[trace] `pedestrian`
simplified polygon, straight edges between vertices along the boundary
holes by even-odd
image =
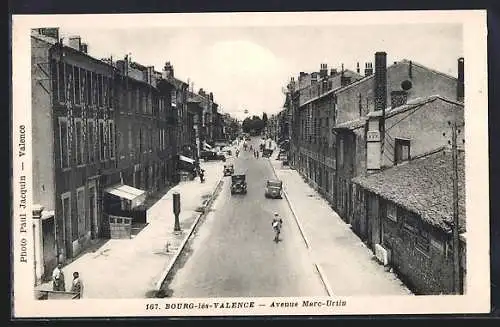
[[[77,299],[78,298],[82,298],[83,294],[83,283],[80,277],[78,272],[74,272],[73,275],[73,279],[72,283],[71,292],[77,293],[78,295]]]
[[[53,290],[56,291],[65,291],[65,283],[64,274],[62,270],[62,265],[59,263],[54,269],[52,273]]]

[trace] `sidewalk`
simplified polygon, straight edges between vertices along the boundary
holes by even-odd
[[[281,162],[275,159],[276,155],[273,153],[270,162],[279,179],[283,180],[285,197],[290,204],[307,243],[313,259],[323,279],[334,295],[352,296],[361,295],[403,295],[412,294],[393,273],[387,272],[384,267],[375,261],[373,254],[348,226],[319,194],[306,183],[302,179],[298,172],[287,167],[282,167]]]
[[[203,200],[209,198],[213,193],[223,174],[223,162],[201,162],[201,166],[206,172],[205,183],[201,184],[198,177],[192,181],[182,182],[171,189],[156,203],[147,212],[147,220],[148,224],[141,232],[131,239],[111,239],[95,252],[87,252],[63,268],[67,291],[70,290],[73,271],[78,271],[84,284],[83,298],[139,298],[152,297],[157,289],[156,285],[162,277],[179,250],[183,240],[189,235],[190,228],[201,214],[197,209],[203,204]],[[174,223],[175,219],[172,208],[172,192],[179,192],[181,196],[181,211],[179,218],[182,232],[174,234]],[[36,290],[52,290],[51,282],[36,286]]]

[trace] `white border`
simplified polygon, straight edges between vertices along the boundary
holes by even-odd
[[[467,11],[373,12],[268,13],[188,14],[80,15],[14,15],[12,40],[13,62],[13,191],[14,202],[12,250],[14,262],[14,317],[106,316],[111,317],[136,316],[281,315],[392,314],[465,313],[485,313],[490,311],[489,244],[488,147],[487,93],[486,10]],[[167,310],[145,311],[146,303],[159,303],[161,308],[166,303],[208,303],[239,300],[234,298],[228,299],[163,299],[111,300],[45,301],[35,301],[33,291],[33,265],[19,263],[21,235],[32,239],[32,227],[29,223],[27,233],[19,234],[19,176],[24,173],[27,177],[28,207],[25,211],[31,215],[31,151],[31,135],[27,133],[26,155],[18,158],[19,125],[24,124],[27,132],[31,131],[31,83],[30,28],[45,26],[57,26],[88,27],[90,19],[94,28],[127,28],[199,26],[278,26],[363,25],[386,23],[393,24],[454,23],[463,24],[465,68],[466,174],[467,240],[467,294],[463,296],[441,296],[341,297],[347,302],[346,306],[310,308],[305,307],[274,309],[266,305],[273,301],[296,301],[301,305],[303,298],[245,298],[240,300],[255,301],[256,307],[249,309],[198,310]],[[28,259],[33,257],[32,248],[27,248]],[[21,160],[25,169],[21,172]],[[313,300],[320,298],[307,298]]]

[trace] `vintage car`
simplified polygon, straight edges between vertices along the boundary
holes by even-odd
[[[271,156],[273,152],[273,151],[274,150],[265,148],[264,150],[263,148],[262,155],[262,156],[267,158],[271,157]]]
[[[233,164],[225,164],[224,167],[224,176],[229,176],[233,174],[234,172],[234,168]]]
[[[267,180],[265,186],[265,197],[268,198],[282,198],[282,180],[272,179],[271,180]]]
[[[231,186],[231,194],[246,194],[247,192],[247,188],[246,177],[245,173],[239,173],[235,174],[233,173],[231,181],[232,181]]]

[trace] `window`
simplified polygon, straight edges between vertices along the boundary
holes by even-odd
[[[344,153],[344,142],[343,138],[340,138],[339,142],[339,146],[338,149],[339,153],[338,158],[340,166],[341,165],[343,165]]]
[[[95,159],[95,125],[93,120],[88,120],[88,131],[87,135],[88,139],[88,161],[89,163],[93,163]]]
[[[76,155],[76,161],[77,165],[81,165],[85,162],[83,157],[85,152],[83,140],[82,122],[81,119],[75,119],[75,135],[76,151],[75,149]]]
[[[417,248],[425,253],[429,251],[430,241],[429,233],[421,228],[418,233],[417,235],[416,242],[416,246]]]
[[[62,223],[64,227],[65,225],[63,232],[64,237],[66,240],[70,237],[69,233],[71,226],[71,193],[68,192],[61,195],[62,211]]]
[[[132,124],[130,123],[128,127],[128,148],[130,153],[132,150],[133,145],[132,144],[133,137],[132,136]]]
[[[395,138],[395,149],[394,156],[395,156],[394,160],[395,164],[410,160],[410,140],[406,139]]]
[[[69,155],[68,132],[68,126],[66,118],[60,117],[59,120],[59,132],[60,148],[61,168],[68,168],[69,166]]]
[[[108,124],[109,131],[108,135],[109,139],[109,157],[113,159],[114,157],[115,159],[115,142],[116,138],[115,133],[115,126],[113,121],[109,121],[109,126]]]
[[[80,83],[80,71],[79,67],[74,67],[74,77],[73,81],[75,93],[75,104],[81,104]]]
[[[136,148],[137,148],[139,153],[142,153],[143,151],[143,143],[142,139],[143,137],[142,128],[140,128],[139,131],[139,138],[137,140],[138,143]]]
[[[106,159],[106,145],[104,125],[104,121],[100,120],[99,123],[99,157],[101,161]]]
[[[153,143],[153,132],[151,128],[149,131],[149,150],[152,151]]]
[[[177,97],[176,90],[174,89],[172,90],[171,91],[171,105],[172,107],[176,107],[177,103]]]
[[[65,66],[64,62],[60,61],[58,64],[58,84],[59,102],[65,102],[66,100],[66,95],[65,70]]]
[[[77,203],[78,225],[78,236],[81,237],[85,236],[86,232],[85,201],[84,191],[84,187],[81,187],[77,189]]]
[[[140,98],[141,96],[140,91],[137,87],[135,94],[134,104],[135,108],[135,112],[138,113],[142,111],[140,107]]]
[[[390,220],[394,222],[397,222],[397,207],[394,203],[387,201],[386,204],[386,217]]]
[[[102,93],[103,89],[102,80],[102,76],[101,74],[97,74],[97,105],[100,107],[102,107],[103,103],[103,97]]]
[[[97,107],[98,105],[99,83],[98,85],[98,76],[96,73],[92,73],[92,104]]]
[[[53,103],[57,103],[58,101],[59,90],[58,75],[58,66],[57,62],[53,59],[51,59],[51,66],[50,64],[51,70],[52,90],[53,99]]]
[[[69,65],[66,64],[65,67],[66,67],[65,72],[67,88],[68,86],[69,88],[70,89],[65,91],[69,94],[69,101],[72,103],[74,103],[74,85],[73,70],[73,66]]]

